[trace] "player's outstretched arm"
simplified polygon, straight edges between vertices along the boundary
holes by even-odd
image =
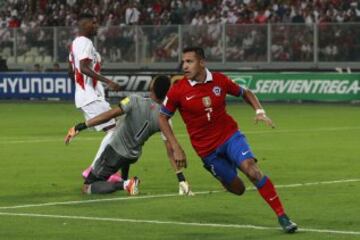
[[[117,108],[112,109],[101,114],[93,118],[86,121],[87,122],[80,123],[69,129],[67,134],[65,137],[65,144],[69,144],[71,140],[79,134],[79,132],[89,127],[92,127],[106,122],[114,118],[123,114],[124,113],[122,109],[119,107],[115,107]]]
[[[84,123],[80,123],[74,126],[69,129],[67,135],[65,137],[64,141],[67,146],[72,140],[74,138],[79,134],[79,132],[87,128],[86,124]]]
[[[164,142],[167,153],[168,158],[170,162],[170,164],[175,172],[181,170],[181,168],[178,168],[176,164],[172,148],[169,142],[170,141],[164,140]]]
[[[160,128],[161,130],[168,142],[173,154],[173,158],[175,162],[177,168],[180,169],[184,167],[186,168],[187,166],[186,156],[181,146],[178,142],[176,138],[168,121],[169,117],[162,114],[160,114],[159,117],[159,122]]]
[[[265,111],[262,106],[255,94],[250,90],[248,89],[244,89],[243,98],[247,103],[251,105],[256,112],[255,121],[255,123],[258,123],[260,121],[264,122],[267,126],[269,126],[273,128],[275,128],[275,126],[271,119],[266,115]]]
[[[176,174],[177,178],[179,182],[179,195],[189,196],[193,196],[196,195],[192,192],[188,181],[187,181],[183,172],[184,169],[183,168],[179,168],[176,163],[171,145],[170,144],[168,140],[163,139],[167,151],[167,155],[171,165],[173,169]]]
[[[91,60],[89,59],[82,59],[84,60],[80,60],[80,72],[92,78],[94,78],[98,80],[107,84],[111,90],[117,91],[121,90],[121,87],[116,83],[107,78],[102,75],[99,74],[92,70],[90,66]]]
[[[124,113],[122,109],[119,107],[117,107],[112,109],[98,115],[97,116],[86,121],[85,123],[87,127],[92,127],[106,122],[110,120],[123,114]]]

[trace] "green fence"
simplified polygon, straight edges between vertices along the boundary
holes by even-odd
[[[279,100],[283,101],[292,100],[321,101],[355,101],[360,100],[360,74],[319,73],[251,73],[225,72],[225,74],[241,85],[254,91],[260,100],[264,100],[275,101]]]

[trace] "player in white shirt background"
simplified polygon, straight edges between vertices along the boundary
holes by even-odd
[[[101,62],[101,58],[95,48],[91,39],[93,37],[97,34],[97,25],[96,18],[90,14],[79,14],[78,25],[79,29],[77,37],[73,41],[70,47],[69,62],[69,73],[71,73],[75,83],[75,104],[78,109],[81,109],[86,120],[90,119],[102,113],[111,109],[110,104],[105,99],[104,88],[102,83],[106,84],[110,90],[116,91],[121,90],[121,86],[100,74]],[[104,149],[109,142],[113,133],[116,124],[114,119],[112,119],[107,122],[95,127],[96,131],[104,131],[106,134],[102,141],[90,167],[83,172],[83,176],[86,177]],[[109,178],[109,181],[119,181],[119,174],[115,174]]]

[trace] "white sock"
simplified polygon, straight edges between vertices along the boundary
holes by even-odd
[[[107,145],[109,144],[112,136],[114,132],[114,128],[111,129],[107,131],[105,136],[100,144],[99,148],[91,165],[92,168],[94,168],[95,163],[99,158],[102,153]]]

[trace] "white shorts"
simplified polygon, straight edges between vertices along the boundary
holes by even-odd
[[[96,100],[82,107],[81,108],[81,109],[83,112],[85,119],[88,120],[97,116],[100,114],[109,110],[111,110],[110,104],[104,100]],[[105,128],[112,125],[115,125],[116,123],[115,119],[112,119],[107,122],[93,127],[97,130],[95,131],[101,131]]]

